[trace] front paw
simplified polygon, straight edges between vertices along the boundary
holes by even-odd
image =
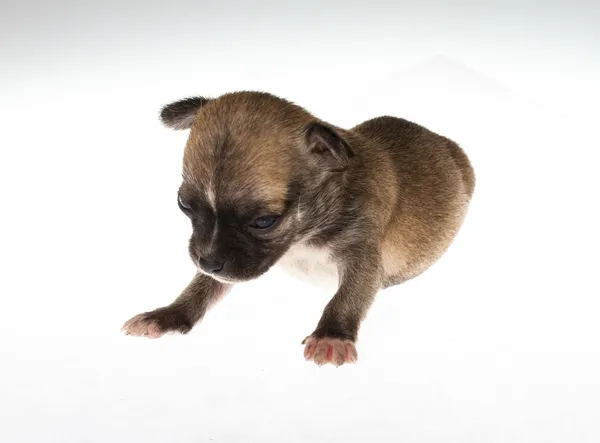
[[[185,314],[175,309],[167,307],[157,309],[153,311],[140,314],[133,317],[124,324],[121,330],[127,335],[140,336],[151,338],[158,338],[166,333],[173,332],[187,333],[193,326]]]
[[[305,344],[304,354],[305,360],[313,360],[317,365],[321,366],[328,363],[334,364],[336,366],[340,366],[346,363],[354,363],[357,359],[357,351],[355,345],[351,340],[338,338],[326,337],[318,338],[312,335],[305,339],[302,343]]]

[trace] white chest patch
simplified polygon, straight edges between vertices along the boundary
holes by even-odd
[[[308,246],[302,244],[298,244],[291,247],[285,255],[279,260],[278,265],[291,275],[304,281],[321,286],[330,286],[337,287],[338,283],[338,272],[336,263],[332,258],[329,250],[325,248],[319,248]]]

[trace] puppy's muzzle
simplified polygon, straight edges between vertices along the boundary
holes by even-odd
[[[217,274],[224,270],[225,264],[225,260],[220,258],[212,257],[201,257],[198,261],[199,267],[205,272],[211,274]]]

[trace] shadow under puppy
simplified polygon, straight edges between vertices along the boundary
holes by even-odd
[[[320,120],[293,103],[266,93],[237,91],[214,99],[189,98],[165,106],[160,114],[163,124],[174,129],[191,129],[184,153],[183,180],[178,196],[179,207],[191,220],[193,231],[189,244],[189,254],[199,270],[190,284],[172,304],[134,317],[125,323],[123,330],[128,334],[156,338],[171,331],[188,332],[234,284],[259,277],[275,264],[312,281],[334,281],[336,290],[313,333],[304,340],[306,358],[320,364],[331,363],[338,365],[357,360],[355,344],[360,324],[378,291],[417,276],[439,258],[449,246],[461,225],[474,189],[475,177],[468,158],[457,144],[412,122],[388,116],[371,119],[347,131]]]

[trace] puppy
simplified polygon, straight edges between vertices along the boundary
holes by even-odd
[[[304,340],[304,357],[320,365],[330,363],[337,366],[357,360],[355,344],[359,327],[378,291],[408,280],[422,273],[446,251],[463,222],[475,185],[474,172],[466,155],[456,143],[409,121],[387,116],[372,119],[346,130],[320,120],[293,103],[266,93],[237,92],[210,99],[199,97],[185,99],[165,106],[161,113],[162,122],[171,129],[191,129],[184,153],[183,181],[178,194],[179,207],[190,220],[193,228],[188,251],[198,271],[189,285],[171,305],[132,317],[122,328],[127,334],[156,338],[168,332],[187,333],[221,297],[237,283],[257,278],[277,264],[312,281],[333,282],[335,291],[313,333]]]

